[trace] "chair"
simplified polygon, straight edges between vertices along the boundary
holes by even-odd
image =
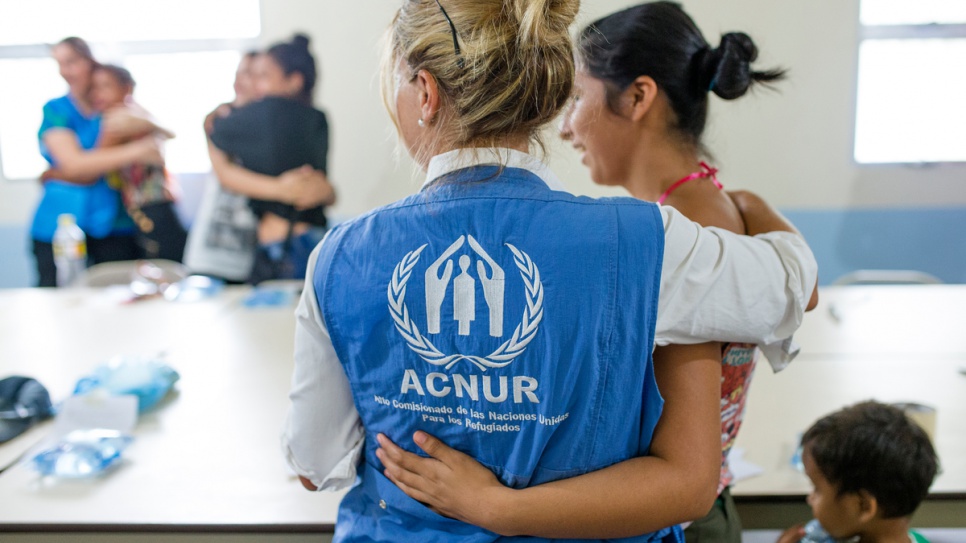
[[[915,270],[873,270],[867,269],[854,271],[841,276],[831,283],[832,286],[865,285],[928,285],[943,284],[942,280],[928,273]],[[837,302],[833,302],[828,307],[829,314],[835,322],[841,322],[843,318],[843,313]]]
[[[841,276],[831,283],[833,286],[854,285],[899,284],[943,284],[942,280],[928,273],[915,270],[878,270],[866,269],[851,272]]]
[[[90,267],[70,285],[74,287],[105,287],[119,285],[128,285],[139,294],[148,294],[162,290],[162,286],[170,285],[186,278],[189,274],[186,268],[180,263],[168,260],[158,259],[149,259],[100,263]]]

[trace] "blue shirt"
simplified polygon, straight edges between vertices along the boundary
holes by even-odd
[[[453,172],[418,194],[335,228],[321,247],[313,279],[317,300],[334,348],[345,371],[366,435],[360,480],[342,502],[336,528],[336,540],[494,541],[500,536],[436,514],[405,495],[381,473],[383,468],[375,455],[376,433],[384,433],[405,447],[415,429],[426,430],[486,465],[508,486],[521,488],[586,473],[647,453],[663,403],[656,386],[651,359],[664,245],[664,226],[657,206],[628,198],[595,200],[550,190],[541,179],[523,169],[479,166]],[[646,541],[678,536],[675,528],[629,540]]]
[[[133,224],[122,209],[119,193],[108,185],[106,179],[102,178],[91,185],[79,185],[57,180],[45,182],[43,195],[34,216],[31,228],[32,238],[39,241],[50,242],[56,228],[58,215],[66,213],[74,215],[80,228],[90,237],[102,238],[112,234],[132,233]],[[44,143],[44,134],[50,129],[67,129],[75,134],[82,149],[89,150],[96,147],[100,128],[100,116],[86,116],[79,110],[71,97],[67,95],[47,102],[43,109],[43,119],[38,135],[41,154],[52,166],[56,166],[54,158]]]

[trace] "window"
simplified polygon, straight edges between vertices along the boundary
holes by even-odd
[[[861,0],[860,16],[862,28],[860,44],[854,156],[858,163],[911,163],[966,162],[966,100],[962,99],[966,81],[966,5],[963,0]]]
[[[67,89],[49,53],[49,45],[71,35],[81,36],[90,43],[97,58],[103,62],[119,64],[129,69],[137,82],[134,98],[178,136],[166,145],[167,165],[175,173],[203,172],[210,168],[201,122],[206,114],[219,104],[232,99],[234,72],[242,51],[255,48],[260,31],[259,0],[167,0],[163,2],[133,2],[129,0],[40,0],[26,3],[2,0],[4,15],[0,20],[0,95],[0,165],[4,179],[35,179],[48,166],[39,154],[37,136],[43,105],[47,100],[64,94]]]

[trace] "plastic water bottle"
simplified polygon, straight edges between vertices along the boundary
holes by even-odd
[[[81,275],[86,268],[87,255],[86,238],[84,232],[77,226],[75,217],[70,214],[60,214],[58,218],[58,225],[55,231],[52,243],[57,276],[57,286],[62,287],[69,286],[75,279]]]
[[[817,519],[813,519],[804,526],[805,535],[800,541],[800,543],[836,543],[836,540],[834,539],[826,532]]]

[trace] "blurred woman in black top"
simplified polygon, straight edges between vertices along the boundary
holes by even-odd
[[[325,175],[327,165],[328,129],[325,115],[312,106],[312,94],[317,76],[315,61],[308,49],[309,39],[297,34],[291,41],[277,44],[253,58],[252,73],[256,101],[232,111],[229,116],[214,119],[209,150],[215,172],[225,187],[248,196],[252,209],[258,218],[258,246],[250,281],[254,284],[270,279],[304,278],[308,255],[325,233],[326,221],[324,207],[335,202],[335,194]]]

